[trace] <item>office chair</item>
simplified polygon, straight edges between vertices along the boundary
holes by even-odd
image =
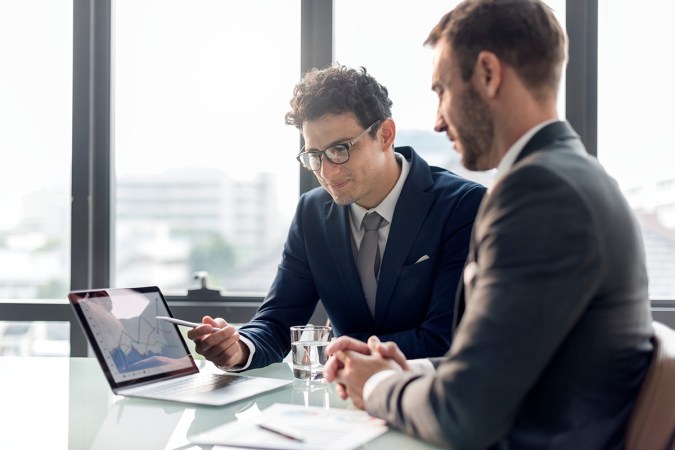
[[[626,450],[675,450],[675,331],[660,323],[654,321],[655,336],[653,340],[654,346],[654,354],[646,377],[640,389],[636,403],[629,422],[626,444]]]

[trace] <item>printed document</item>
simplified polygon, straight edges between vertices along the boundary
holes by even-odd
[[[189,436],[190,441],[196,444],[234,446],[248,448],[302,450],[304,449],[347,450],[356,448],[386,432],[388,428],[383,420],[369,416],[365,411],[346,409],[330,409],[277,403],[264,410],[257,417],[231,422],[194,436]],[[284,436],[284,429],[289,431]]]

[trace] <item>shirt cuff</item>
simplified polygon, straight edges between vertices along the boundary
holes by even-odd
[[[247,369],[251,364],[253,356],[256,350],[254,343],[249,339],[241,335],[239,337],[240,341],[248,347],[249,351],[249,356],[245,364],[238,366],[229,367],[229,368],[222,366],[215,366],[224,371],[243,371]]]
[[[363,398],[366,403],[369,399],[372,393],[381,382],[390,377],[401,372],[396,370],[383,370],[385,371],[378,372],[371,376],[366,382],[363,389]]]
[[[363,398],[365,402],[367,402],[372,393],[380,383],[381,383],[386,379],[396,374],[400,373],[400,371],[394,370],[386,370],[374,374],[365,383],[363,390]],[[431,374],[435,372],[435,368],[429,359],[417,359],[408,361],[409,371],[416,374]]]
[[[410,369],[413,373],[425,375],[433,374],[435,372],[435,368],[432,362],[426,358],[421,359],[408,360],[408,365]]]

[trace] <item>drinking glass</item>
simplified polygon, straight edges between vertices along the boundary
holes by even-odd
[[[309,324],[301,326],[293,326],[290,328],[292,349],[292,363],[294,378],[304,380],[314,380],[323,378],[322,370],[327,359],[325,349],[331,339],[331,328],[326,326],[317,326]]]

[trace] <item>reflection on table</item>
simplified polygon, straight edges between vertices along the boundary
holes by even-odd
[[[334,385],[319,381],[309,382],[297,380],[287,387],[222,407],[199,406],[161,401],[125,398],[113,395],[95,358],[56,358],[4,357],[0,359],[0,396],[3,406],[0,410],[0,448],[7,449],[17,448],[26,449],[38,448],[61,449],[91,449],[95,450],[127,448],[196,450],[202,448],[190,443],[189,436],[208,430],[229,421],[248,418],[275,403],[288,403],[305,406],[318,406],[328,408],[353,408],[350,401],[342,401],[335,393]],[[370,449],[429,449],[434,447],[393,430],[362,447]],[[247,375],[291,379],[292,371],[288,363],[279,363],[266,368],[248,371]],[[218,371],[210,363],[202,362],[201,371]]]

